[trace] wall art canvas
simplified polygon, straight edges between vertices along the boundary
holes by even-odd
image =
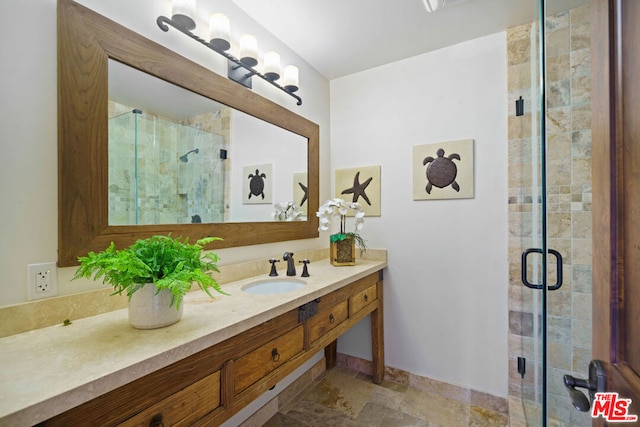
[[[308,188],[307,173],[305,172],[293,173],[293,202],[303,214],[305,216],[307,216],[308,198]]]
[[[362,206],[366,216],[381,216],[381,168],[378,164],[377,166],[368,166],[344,169],[337,169],[335,172],[335,197],[343,199],[348,202],[358,202]]]
[[[273,177],[272,164],[261,164],[263,165],[245,166],[243,169],[244,182],[243,183],[243,204],[271,204],[273,191],[272,187]]]
[[[413,146],[412,168],[413,184],[413,200],[420,200],[474,198],[474,139],[469,139]]]

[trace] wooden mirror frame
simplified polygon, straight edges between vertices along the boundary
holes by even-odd
[[[58,146],[59,205],[58,266],[78,265],[77,258],[90,252],[103,250],[113,241],[117,248],[126,247],[138,239],[160,234],[189,237],[192,241],[207,236],[223,237],[223,241],[212,243],[212,249],[318,237],[318,220],[315,215],[319,202],[319,129],[318,125],[122,26],[71,0],[58,0]],[[110,226],[108,220],[108,58],[113,59],[305,137],[308,141],[308,221],[288,222],[263,222]]]

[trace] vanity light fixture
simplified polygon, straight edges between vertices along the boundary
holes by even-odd
[[[264,75],[254,68],[258,63],[257,39],[251,35],[243,35],[240,40],[239,59],[227,52],[231,48],[230,37],[230,25],[229,20],[225,15],[218,13],[211,15],[209,22],[209,29],[210,41],[204,40],[191,31],[196,29],[195,16],[195,0],[172,0],[173,13],[171,19],[164,16],[157,17],[157,24],[161,30],[167,32],[170,26],[185,34],[223,56],[228,60],[228,78],[252,89],[251,79],[254,75],[259,77],[288,94],[297,100],[297,105],[302,105],[302,99],[294,93],[299,89],[299,72],[297,67],[290,65],[281,70],[280,55],[275,52],[267,52],[264,57]],[[282,85],[276,82],[282,76]]]

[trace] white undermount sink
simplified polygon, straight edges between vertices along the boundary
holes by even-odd
[[[300,289],[307,284],[303,280],[295,279],[274,278],[272,279],[265,279],[248,284],[242,287],[242,291],[252,294],[261,295],[271,295],[284,293],[294,291]]]

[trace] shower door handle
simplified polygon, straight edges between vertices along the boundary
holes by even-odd
[[[543,250],[539,248],[529,248],[522,253],[521,262],[521,279],[524,285],[532,289],[542,289],[543,285],[541,284],[534,284],[528,281],[527,274],[527,259],[529,254],[534,253],[542,254]],[[557,251],[552,249],[548,249],[548,253],[554,255],[557,263],[556,274],[556,283],[547,287],[550,291],[559,289],[562,285],[563,276],[563,272],[562,268],[563,262],[561,254]]]

